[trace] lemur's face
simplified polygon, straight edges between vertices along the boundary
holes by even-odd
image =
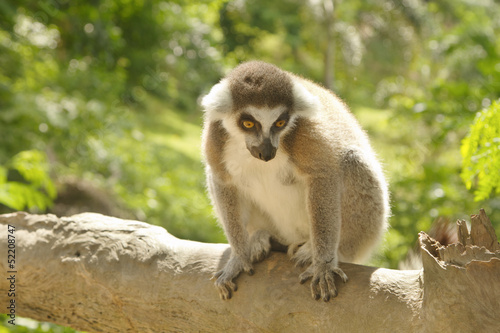
[[[237,125],[244,135],[246,146],[249,151],[254,157],[266,162],[272,160],[276,155],[279,144],[280,135],[289,127],[290,117],[290,111],[284,106],[278,106],[274,108],[260,108],[248,106],[241,112],[237,118]]]

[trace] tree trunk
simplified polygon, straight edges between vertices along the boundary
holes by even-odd
[[[227,244],[207,244],[177,239],[169,234],[161,227],[89,213],[60,218],[53,215],[32,215],[20,212],[0,216],[0,290],[0,306],[11,314],[11,319],[20,316],[51,322],[91,332],[378,332],[500,332],[500,252],[497,239],[486,215],[482,212],[477,216],[473,216],[471,233],[460,221],[460,244],[453,244],[445,248],[424,233],[419,234],[424,270],[402,271],[348,264],[339,264],[350,279],[346,284],[336,279],[339,295],[328,303],[312,300],[308,284],[300,285],[298,277],[302,270],[294,266],[283,253],[274,252],[262,262],[254,265],[255,275],[242,274],[237,280],[239,289],[229,301],[221,301],[211,279],[212,274],[223,266],[231,251]],[[15,263],[8,264],[8,256],[15,247]]]

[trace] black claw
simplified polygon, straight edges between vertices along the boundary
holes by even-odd
[[[248,272],[248,273],[250,276],[254,275],[255,271],[254,273],[254,269],[250,269]]]
[[[319,300],[320,299],[320,295],[319,294],[315,294],[314,297],[315,300]]]

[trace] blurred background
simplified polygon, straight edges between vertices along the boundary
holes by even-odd
[[[392,209],[391,228],[371,265],[396,268],[416,242],[418,231],[428,230],[436,219],[454,222],[484,209],[500,232],[500,79],[500,5],[491,0],[308,0],[165,1],[155,0],[1,0],[0,5],[0,213],[23,210],[35,213],[51,212],[60,216],[90,211],[161,225],[178,237],[206,242],[226,242],[223,232],[216,222],[206,193],[200,151],[202,115],[199,99],[229,70],[244,60],[260,59],[323,84],[345,100],[369,134],[390,182]],[[31,322],[33,332],[66,330]]]

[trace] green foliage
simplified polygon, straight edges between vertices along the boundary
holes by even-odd
[[[404,75],[389,75],[379,81],[373,100],[380,106],[387,106],[393,111],[390,120],[390,134],[387,130],[378,145],[380,154],[386,162],[386,167],[391,183],[393,217],[387,243],[392,245],[385,249],[385,256],[395,268],[410,244],[415,243],[418,230],[427,230],[436,218],[444,216],[451,220],[467,218],[468,214],[477,212],[478,208],[473,196],[464,186],[460,174],[462,169],[460,151],[460,145],[476,112],[489,104],[500,95],[500,73],[498,65],[500,61],[499,37],[500,25],[497,19],[500,14],[500,5],[486,6],[475,2],[446,0],[437,2],[415,3],[421,24],[419,40],[412,40],[412,53]],[[488,213],[496,228],[500,228],[500,215],[497,208],[500,203],[499,197],[491,197],[480,204]]]
[[[111,6],[110,10],[100,11],[91,5],[36,1],[22,1],[15,4],[7,2],[0,10],[0,16],[8,18],[0,23],[0,97],[0,131],[0,164],[23,150],[34,149],[50,153],[53,172],[60,179],[66,176],[76,176],[111,190],[121,204],[137,218],[161,225],[177,236],[206,241],[225,241],[221,231],[215,223],[204,189],[204,177],[198,148],[200,127],[191,125],[187,120],[168,110],[173,106],[183,105],[183,111],[196,108],[196,100],[202,89],[212,84],[219,76],[217,68],[212,63],[213,48],[206,42],[208,30],[200,18],[214,21],[217,3],[187,5],[182,9],[177,3],[137,2],[126,8],[113,0],[102,6]],[[22,199],[28,204],[28,209],[42,211],[47,209],[52,193],[29,190],[36,185],[11,183],[5,185],[3,200],[11,209],[23,209]],[[158,110],[145,112],[153,103]],[[161,105],[155,100],[154,95],[161,97]]]
[[[217,225],[213,216],[209,200],[205,192],[203,166],[201,162],[199,117],[194,123],[186,117],[164,108],[162,104],[155,98],[145,100],[147,111],[140,113],[133,113],[125,108],[120,109],[123,116],[128,115],[128,125],[104,133],[99,137],[89,137],[86,145],[87,153],[85,164],[71,164],[71,172],[79,172],[87,177],[112,189],[124,205],[140,219],[166,227],[169,232],[179,237],[204,241],[221,242],[225,240],[222,231]]]
[[[55,186],[49,176],[49,166],[44,153],[34,150],[20,152],[16,155],[4,166],[0,165],[0,203],[15,210],[23,210],[27,208],[31,210],[36,209],[43,211],[52,205],[53,200],[56,196]],[[17,180],[8,180],[9,171],[16,174],[11,178],[20,178]]]
[[[462,141],[461,151],[463,160],[462,172],[461,175],[468,189],[471,189],[475,181],[477,189],[474,192],[475,200],[479,201],[487,199],[494,192],[500,195],[500,101],[494,101],[491,106],[477,113],[475,120],[471,127],[469,135]]]

